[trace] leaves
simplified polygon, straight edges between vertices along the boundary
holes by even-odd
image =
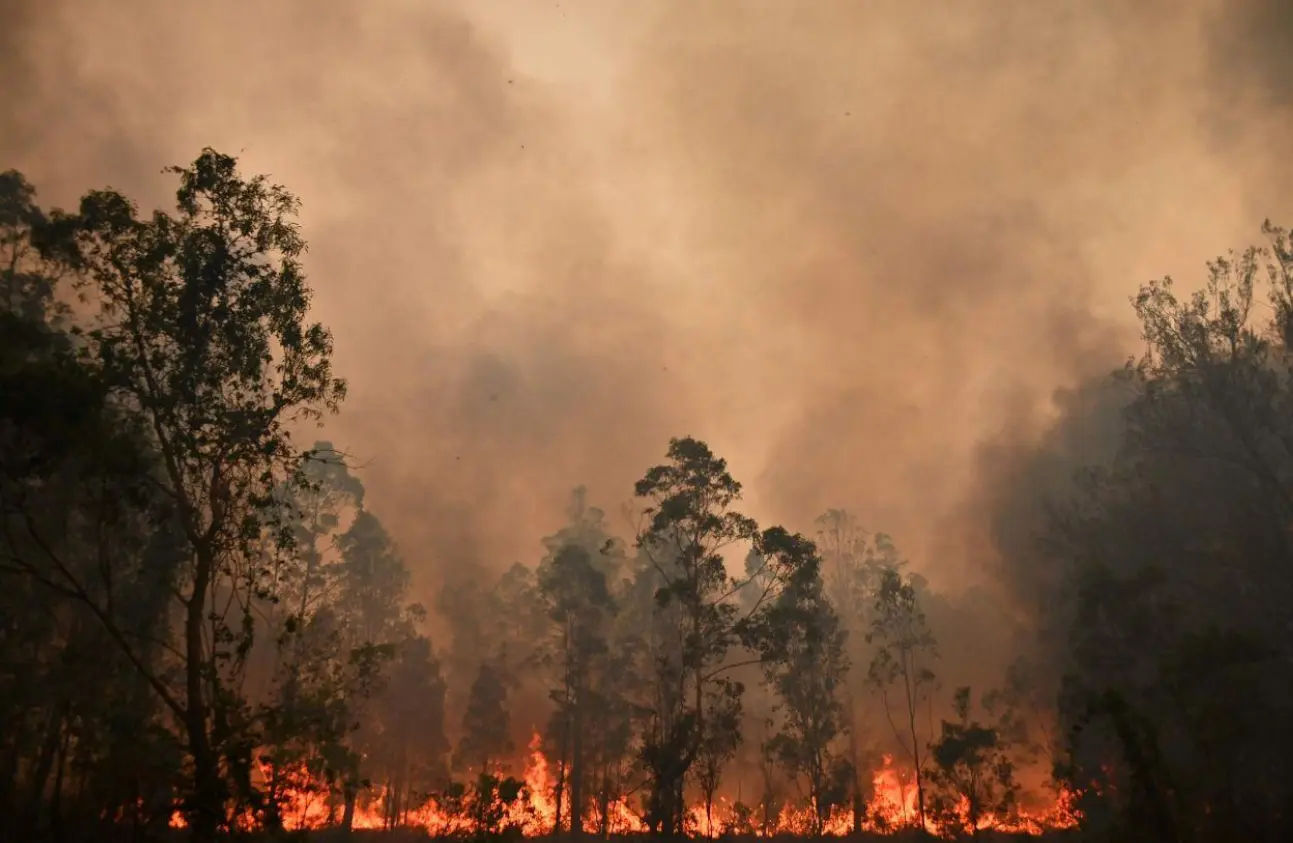
[[[1004,742],[996,729],[986,727],[971,719],[971,692],[969,687],[960,687],[954,694],[955,721],[942,721],[939,738],[930,745],[930,755],[934,765],[931,777],[935,789],[933,803],[935,817],[939,825],[955,832],[975,835],[987,818],[1003,819],[1009,817],[1014,810],[1020,789],[1015,777],[1015,769]]]
[[[847,760],[838,757],[836,741],[846,729],[844,696],[850,664],[845,648],[846,634],[825,593],[814,561],[797,567],[797,574],[778,596],[769,613],[770,646],[764,649],[763,667],[766,679],[780,702],[778,730],[765,742],[765,750],[793,776],[802,776],[807,780],[810,804],[814,809],[814,834],[820,834],[833,806],[844,797],[836,782]]]

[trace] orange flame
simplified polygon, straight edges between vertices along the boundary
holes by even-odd
[[[912,775],[894,766],[893,757],[885,755],[882,767],[872,774],[873,792],[860,822],[855,823],[852,809],[835,805],[823,825],[824,836],[848,836],[856,828],[875,833],[888,833],[918,824],[917,794]],[[552,834],[558,817],[555,783],[537,731],[529,744],[521,796],[511,805],[500,805],[503,826],[519,829],[526,837]],[[317,829],[337,824],[339,817],[335,796],[298,773],[280,774],[280,815],[287,830]],[[980,829],[1039,836],[1046,831],[1074,827],[1079,820],[1074,794],[1062,790],[1054,804],[1041,811],[1020,810],[1008,817],[981,815],[976,824]],[[399,825],[421,828],[434,837],[460,834],[472,830],[471,800],[478,797],[468,796],[465,805],[450,805],[435,797],[401,815]],[[686,815],[687,832],[711,839],[735,827],[739,810],[725,799],[719,799],[709,812],[703,805],[693,806]],[[392,825],[384,791],[355,807],[352,822],[355,829],[383,829]],[[647,831],[645,822],[623,797],[608,806],[605,826],[612,835]],[[772,833],[810,835],[814,826],[814,808],[786,805],[778,813]],[[960,829],[941,827],[928,817],[925,826],[930,833],[946,838],[961,830],[969,830],[969,804],[963,799],[959,807]],[[594,834],[603,828],[603,818],[596,808],[584,817],[584,830]],[[255,827],[255,818],[248,813],[234,818],[232,825],[243,830]],[[183,815],[177,810],[170,821],[173,828],[185,827]],[[563,794],[561,816],[568,816],[569,799]]]

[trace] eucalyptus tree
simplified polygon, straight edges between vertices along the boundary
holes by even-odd
[[[882,698],[884,710],[896,737],[904,747],[913,765],[917,795],[917,823],[924,829],[926,819],[924,742],[933,736],[922,737],[918,722],[919,707],[928,701],[936,679],[930,665],[937,656],[936,643],[928,628],[914,583],[895,569],[887,568],[882,573],[875,597],[875,611],[867,641],[875,646],[875,654],[869,667],[869,679]],[[903,723],[894,720],[891,692],[897,685]]]
[[[672,640],[673,646],[662,651],[655,664],[652,724],[641,751],[650,779],[648,820],[653,829],[675,836],[683,832],[685,781],[702,755],[710,756],[707,776],[712,787],[714,759],[725,763],[739,742],[740,701],[745,687],[730,674],[739,663],[727,658],[734,644],[758,653],[761,640],[769,634],[768,611],[780,590],[797,578],[818,576],[817,558],[810,542],[777,526],[760,532],[757,523],[734,508],[741,498],[741,485],[728,473],[726,461],[716,456],[705,443],[690,437],[670,440],[666,462],[649,469],[634,489],[645,505],[636,544],[647,566],[662,640]],[[755,562],[740,576],[730,575],[723,553],[743,544],[756,550]],[[741,597],[748,588],[754,597]]]
[[[193,777],[185,809],[195,841],[211,841],[224,820],[231,782],[223,770],[246,770],[249,718],[233,677],[244,664],[254,636],[251,603],[272,591],[273,559],[294,545],[282,488],[306,485],[302,469],[309,452],[294,443],[293,430],[337,409],[346,385],[331,372],[332,334],[309,318],[310,291],[299,261],[305,247],[294,218],[299,203],[291,193],[261,176],[242,177],[233,158],[207,148],[190,166],[168,168],[179,180],[174,211],[141,216],[132,200],[112,189],[87,192],[75,214],[58,214],[42,249],[72,274],[87,305],[74,337],[80,359],[107,385],[110,405],[135,425],[152,455],[140,475],[176,528],[182,550],[173,589],[179,615],[179,681],[147,664],[99,599],[89,593],[65,559],[54,562],[58,577],[107,628],[183,728]]]

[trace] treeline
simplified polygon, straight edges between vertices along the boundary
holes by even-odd
[[[1085,825],[1095,839],[1187,841],[1288,839],[1293,833],[1293,500],[1293,244],[1288,231],[1265,223],[1266,245],[1216,259],[1197,293],[1179,297],[1170,278],[1144,285],[1132,301],[1143,329],[1145,352],[1104,386],[1101,401],[1120,407],[1118,447],[1106,462],[1080,471],[1073,489],[1055,504],[1037,564],[1055,572],[1052,585],[1038,589],[1051,630],[1048,652],[1060,669],[1055,698],[1064,732],[1058,775],[1081,786]]]
[[[1021,775],[1039,765],[1081,804],[1084,831],[1101,840],[1285,840],[1293,796],[1293,684],[1287,681],[1293,635],[1293,406],[1286,349],[1293,334],[1293,250],[1286,232],[1266,227],[1272,246],[1217,263],[1204,294],[1178,302],[1168,281],[1147,286],[1135,300],[1150,351],[1115,380],[1123,435],[1116,453],[1054,498],[1045,530],[1027,540],[1027,563],[1047,572],[1016,591],[1033,610],[1034,643],[986,695],[965,686],[954,664],[1002,611],[986,591],[956,600],[932,592],[889,541],[841,510],[818,518],[813,537],[758,524],[740,512],[741,486],[703,441],[680,437],[636,485],[636,531],[626,542],[576,490],[566,524],[544,542],[543,558],[493,576],[468,568],[449,578],[434,608],[450,632],[444,647],[432,647],[425,610],[409,600],[409,573],[344,455],[323,441],[304,448],[297,439],[341,405],[346,386],[331,370],[332,335],[311,320],[293,195],[260,177],[242,177],[233,159],[207,149],[191,166],[170,170],[179,182],[174,210],[145,216],[117,191],[90,191],[74,213],[42,209],[21,174],[0,175],[0,584],[0,811],[30,838],[161,832],[178,812],[195,841],[248,825],[280,830],[292,800],[315,791],[342,828],[379,796],[387,826],[398,826],[429,799],[466,806],[482,830],[500,829],[498,807],[518,797],[519,736],[542,711],[543,749],[554,771],[555,829],[611,833],[616,810],[628,805],[655,834],[680,836],[708,814],[741,759],[753,760],[760,788],[723,819],[729,832],[771,832],[785,802],[805,807],[811,834],[901,823],[965,833],[1018,814],[1025,797]],[[873,816],[872,774],[887,751],[913,773],[914,805],[897,816]],[[1263,274],[1270,282],[1270,310],[1255,294]]]
[[[341,455],[324,443],[302,450],[292,436],[338,406],[346,387],[330,370],[331,335],[308,319],[309,293],[298,260],[304,246],[293,219],[297,201],[279,186],[239,176],[233,159],[207,151],[189,167],[171,170],[179,182],[175,211],[142,217],[129,199],[111,190],[88,192],[75,213],[41,210],[30,185],[15,171],[0,175],[0,525],[0,618],[0,811],[20,834],[62,837],[105,833],[100,825],[138,830],[166,828],[178,803],[195,840],[206,840],[249,809],[265,827],[277,828],[283,792],[337,787],[350,814],[365,773],[386,778],[410,765],[409,753],[443,754],[443,734],[423,729],[444,694],[436,660],[418,628],[423,612],[407,602],[408,574]]]
[[[548,552],[533,566],[516,564],[495,579],[472,568],[441,591],[438,609],[452,633],[444,661],[451,687],[469,688],[454,772],[488,769],[499,775],[518,774],[523,757],[517,738],[528,733],[535,711],[552,709],[540,735],[555,778],[556,827],[606,833],[615,830],[616,805],[627,805],[657,834],[706,830],[769,834],[787,831],[783,807],[799,808],[797,830],[809,833],[885,830],[907,825],[955,828],[1011,819],[1024,802],[1019,770],[1046,763],[1044,725],[1020,665],[1011,672],[1012,682],[974,700],[968,687],[946,687],[938,638],[987,626],[1004,627],[1000,605],[973,591],[964,605],[934,592],[909,568],[888,536],[869,533],[845,510],[830,511],[816,521],[813,541],[778,527],[762,529],[737,510],[741,491],[721,460],[694,438],[671,442],[666,464],[652,468],[637,486],[639,528],[632,543],[617,539],[604,514],[575,490],[566,525],[543,541]],[[876,804],[872,778],[890,753],[908,773],[911,805]]]

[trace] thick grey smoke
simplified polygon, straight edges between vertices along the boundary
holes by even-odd
[[[1255,233],[1261,217],[1289,211],[1289,173],[1278,157],[1289,116],[1279,87],[1290,29],[1271,4],[1068,2],[991,4],[882,2],[823,4],[745,2],[738,17],[726,5],[679,3],[662,10],[633,79],[635,153],[686,173],[696,261],[725,282],[725,315],[714,319],[764,350],[747,376],[759,384],[760,443],[772,444],[756,488],[767,508],[799,525],[831,504],[856,507],[871,525],[892,531],[935,577],[987,571],[1001,535],[1017,547],[1034,524],[1010,498],[1035,499],[1041,477],[1022,467],[1036,450],[1091,439],[1087,432],[1050,430],[1057,424],[1109,429],[1107,416],[1066,415],[1069,390],[1087,391],[1136,347],[1127,299],[1140,281],[1166,273],[1197,278],[1205,257]],[[1098,452],[1066,452],[1069,467]]]
[[[165,197],[160,166],[190,160],[204,144],[241,154],[245,170],[270,173],[302,196],[319,315],[332,326],[353,397],[328,434],[362,460],[373,508],[387,519],[425,585],[464,561],[498,566],[534,555],[538,538],[559,524],[567,490],[582,482],[612,511],[673,434],[706,437],[747,483],[756,514],[802,529],[826,506],[846,506],[896,537],[933,579],[970,579],[1029,529],[1026,502],[1055,472],[1029,468],[1039,450],[1102,438],[1066,428],[1064,389],[1082,391],[1136,348],[1126,300],[1139,281],[1169,272],[1188,278],[1212,253],[1249,237],[1263,216],[1288,217],[1288,4],[1203,0],[1009,2],[607,2],[281,0],[186,4],[157,0],[0,0],[0,67],[7,91],[0,119],[0,165],[24,169],[48,199],[68,203],[84,188],[109,183],[153,201]]]

